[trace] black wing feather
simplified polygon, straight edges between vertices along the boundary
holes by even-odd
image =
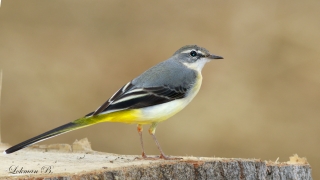
[[[131,82],[123,87],[119,90],[107,101],[94,112],[88,114],[85,116],[97,115],[104,112],[109,111],[114,111],[126,109],[137,109],[151,106],[166,103],[172,101],[176,99],[180,99],[186,97],[187,89],[180,86],[174,87],[165,86],[157,87],[151,87],[140,89],[136,87],[135,89]],[[130,98],[131,95],[134,98]],[[126,100],[122,99],[126,98]]]
[[[131,82],[129,82],[120,89],[109,99],[95,111],[88,114],[85,116],[89,116],[93,115],[91,116],[97,115],[104,111],[112,102],[113,101],[119,97],[122,97],[120,96],[124,95],[126,89],[131,89],[133,86]]]

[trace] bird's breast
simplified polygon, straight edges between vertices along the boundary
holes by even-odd
[[[197,80],[195,84],[193,84],[191,88],[186,97],[161,104],[140,109],[141,117],[138,121],[141,121],[141,124],[146,124],[154,122],[158,122],[163,121],[169,118],[177,113],[187,106],[196,95],[198,93],[202,83],[202,76],[200,72],[197,76]]]

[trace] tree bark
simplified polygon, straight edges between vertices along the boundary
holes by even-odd
[[[218,158],[196,157],[181,157],[177,160],[164,160],[160,159],[152,160],[145,160],[138,158],[140,156],[135,156],[119,155],[92,151],[90,146],[86,140],[76,141],[72,146],[66,144],[62,145],[36,146],[19,151],[16,153],[5,155],[0,155],[0,179],[44,179],[48,180],[67,179],[108,179],[112,180],[137,179],[149,180],[168,179],[182,179],[180,180],[190,179],[243,180],[241,179],[252,180],[312,180],[311,173],[311,168],[305,158],[300,158],[296,155],[290,157],[290,161],[281,163],[279,162],[269,162],[256,159],[236,159]]]

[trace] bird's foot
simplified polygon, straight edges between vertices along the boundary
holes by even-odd
[[[143,157],[136,157],[135,160],[158,160],[161,158],[157,157],[153,157],[145,156]]]
[[[142,156],[143,157],[137,157],[134,159],[141,160],[158,160],[161,158],[157,157],[148,157],[143,151]]]
[[[160,158],[159,156],[160,159],[169,160],[180,160],[184,158],[180,158],[167,156],[164,154],[160,154]]]
[[[148,156],[144,153],[142,153],[142,157],[136,157],[135,160],[158,160],[162,159],[167,160],[180,160],[184,158],[171,157],[164,154],[160,154],[160,156],[158,157],[150,157]]]

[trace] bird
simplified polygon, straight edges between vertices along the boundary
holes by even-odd
[[[117,122],[122,123],[137,124],[137,130],[140,138],[140,142],[142,150],[142,158],[149,158],[145,153],[142,134],[143,129],[143,125],[150,124],[149,133],[152,137],[160,153],[159,159],[173,159],[164,153],[155,135],[155,133],[158,123],[166,120],[180,111],[188,105],[198,92],[202,83],[202,76],[201,71],[206,63],[218,59],[223,59],[223,57],[212,54],[206,49],[197,45],[186,45],[177,50],[170,58],[150,68],[126,84],[115,93],[103,104],[94,111],[78,119],[48,131],[11,147],[4,151],[4,154],[9,154],[44,140],[75,130],[103,122]]]

